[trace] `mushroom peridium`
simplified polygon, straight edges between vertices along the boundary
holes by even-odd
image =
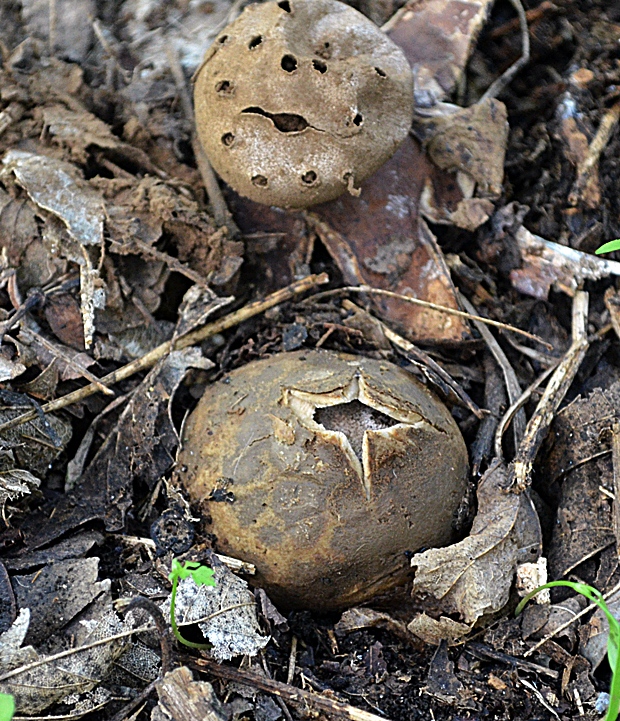
[[[413,114],[413,75],[403,52],[373,22],[351,7],[335,0],[273,0],[252,4],[214,40],[195,76],[195,116],[198,135],[213,167],[237,192],[261,203],[288,208],[302,208],[333,199],[345,191],[359,194],[359,185],[393,154],[410,130]]]
[[[208,388],[186,424],[179,461],[184,488],[208,519],[219,551],[257,565],[256,582],[284,607],[334,610],[365,602],[406,583],[410,574],[407,552],[449,543],[454,537],[453,519],[466,493],[468,465],[465,443],[447,408],[421,383],[393,363],[328,351],[312,350],[281,354],[247,364]]]

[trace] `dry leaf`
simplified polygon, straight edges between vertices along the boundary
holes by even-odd
[[[507,472],[505,466],[499,465],[489,470],[481,480],[478,489],[478,511],[469,536],[463,540],[446,548],[432,549],[414,556],[411,563],[417,569],[414,581],[414,593],[426,592],[440,600],[444,611],[459,613],[466,623],[472,624],[483,615],[500,610],[508,600],[516,566],[527,560],[535,560],[540,552],[541,534],[537,515],[527,495],[505,492]]]
[[[420,613],[407,626],[408,631],[429,644],[434,645],[439,645],[442,640],[452,642],[465,636],[472,631],[470,626],[466,624],[460,623],[446,616],[442,616],[438,619],[431,617],[424,613]]]
[[[198,624],[202,632],[212,645],[211,653],[218,660],[227,660],[240,655],[255,655],[267,645],[270,637],[261,634],[257,616],[256,601],[246,582],[235,575],[214,556],[210,562],[215,574],[216,586],[197,586],[191,578],[182,579],[179,583],[176,601],[177,624],[197,622],[201,618],[212,617]],[[169,613],[169,599],[162,607],[164,614]]]

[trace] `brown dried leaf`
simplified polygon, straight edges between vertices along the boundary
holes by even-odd
[[[418,106],[427,107],[449,96],[459,83],[476,40],[489,15],[494,0],[410,0],[397,17],[387,33],[403,50],[412,67],[415,80],[415,101]]]
[[[446,616],[441,616],[438,620],[424,613],[420,613],[407,625],[408,631],[429,644],[434,645],[438,645],[443,641],[453,642],[466,636],[472,629],[469,625],[457,622]]]
[[[108,125],[98,118],[85,110],[79,112],[67,109],[64,105],[49,105],[42,110],[44,127],[57,143],[68,150],[72,159],[79,163],[85,163],[88,158],[87,148],[93,145],[100,148],[117,148],[121,143],[113,133]]]
[[[415,555],[410,563],[417,569],[414,581],[414,593],[427,592],[440,601],[444,612],[458,612],[467,624],[472,624],[482,615],[500,610],[507,603],[515,569],[519,564],[540,554],[541,534],[537,515],[527,495],[505,492],[507,469],[500,464],[489,470],[481,480],[478,489],[478,511],[469,536],[463,540],[446,548],[432,549]]]

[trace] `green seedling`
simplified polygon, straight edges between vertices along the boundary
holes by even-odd
[[[620,708],[620,667],[619,663],[620,633],[620,624],[610,611],[602,594],[596,589],[586,584],[560,580],[547,583],[537,588],[522,599],[515,610],[515,615],[520,614],[528,601],[541,591],[547,589],[560,586],[568,587],[594,603],[604,612],[609,624],[609,632],[607,648],[608,658],[612,673],[609,704],[604,721],[616,721]]]
[[[599,254],[611,252],[618,250],[620,250],[620,239],[616,239],[608,242],[599,247],[595,252],[597,255]]]
[[[212,569],[197,562],[186,561],[182,565],[177,559],[173,559],[171,571],[169,578],[172,583],[172,587],[170,609],[170,615],[171,625],[175,638],[181,643],[191,648],[202,649],[210,648],[210,644],[205,644],[192,642],[184,638],[181,634],[176,623],[175,612],[175,607],[176,597],[179,579],[191,577],[195,584],[199,586],[215,586],[214,573]],[[0,721],[4,720],[0,716]]]
[[[13,717],[15,710],[15,703],[14,698],[11,694],[0,693],[0,721],[10,721]]]

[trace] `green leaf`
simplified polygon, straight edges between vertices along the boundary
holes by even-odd
[[[616,239],[608,242],[598,248],[595,252],[597,255],[600,254],[620,250],[620,239]]]
[[[201,585],[208,586],[215,586],[216,584],[214,577],[214,571],[210,568],[206,566],[200,566],[195,570],[191,571],[191,576],[196,585],[201,586]]]
[[[179,579],[191,577],[194,582],[197,586],[204,585],[215,586],[214,573],[212,569],[197,562],[191,561],[187,561],[182,564],[176,559],[172,559],[171,570],[169,578],[172,582],[172,587],[170,607],[170,620],[173,633],[179,642],[191,648],[202,649],[210,648],[210,644],[194,643],[184,638],[177,627],[175,611],[176,605],[176,598]]]
[[[15,702],[13,696],[9,694],[0,693],[0,721],[10,721],[14,715],[15,709]]]

